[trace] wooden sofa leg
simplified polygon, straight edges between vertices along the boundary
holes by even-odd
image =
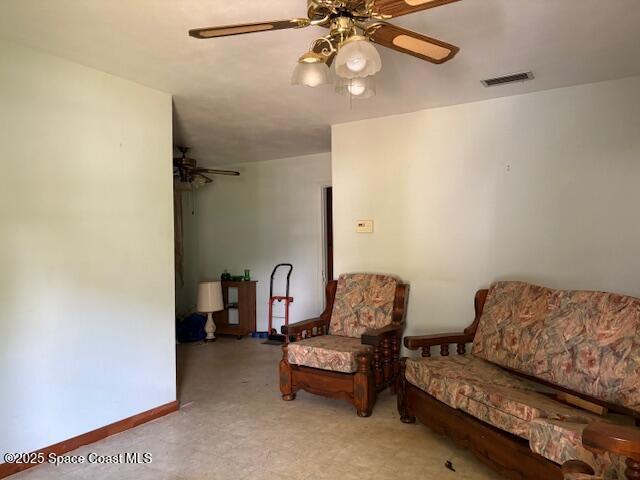
[[[283,401],[291,401],[295,399],[296,395],[293,389],[292,375],[292,371],[291,366],[288,361],[288,351],[286,343],[283,347],[283,357],[279,364],[279,369],[280,389]]]
[[[354,403],[359,417],[368,417],[371,415],[376,395],[375,380],[374,375],[371,369],[371,358],[368,354],[363,354],[358,357],[358,369],[354,376],[354,391],[353,389]]]
[[[406,403],[406,379],[405,377],[406,363],[407,357],[400,359],[400,367],[398,376],[396,380],[397,400],[397,406],[401,421],[404,423],[415,423],[416,419],[415,416],[410,415]]]

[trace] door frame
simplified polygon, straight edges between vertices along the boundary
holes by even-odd
[[[328,212],[328,199],[333,206],[333,187],[329,184],[323,184],[321,187],[321,230],[322,234],[321,239],[321,281],[322,289],[321,294],[324,302],[324,295],[326,284],[333,279],[335,272],[333,258],[334,254],[333,235],[333,208]],[[331,242],[329,242],[329,235],[331,232]],[[332,197],[328,198],[329,190]],[[328,221],[331,221],[330,230]],[[331,260],[330,269],[329,266],[329,260]]]

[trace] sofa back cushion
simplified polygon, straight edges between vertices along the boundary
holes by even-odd
[[[396,288],[398,280],[390,276],[371,274],[344,274],[339,277],[329,330],[329,334],[351,337],[360,337],[364,331],[380,328],[389,325],[392,321],[392,315]]]
[[[554,290],[520,282],[498,282],[490,288],[474,341],[473,354],[496,364],[527,374],[590,396],[640,412],[640,300],[632,297],[603,292]]]

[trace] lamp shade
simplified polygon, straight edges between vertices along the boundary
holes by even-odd
[[[336,75],[347,79],[358,78],[362,78],[373,75],[380,71],[382,67],[382,62],[379,54],[376,48],[370,42],[367,38],[360,36],[353,36],[344,42],[340,48],[335,60]]]
[[[323,60],[321,56],[312,52],[309,52],[301,57],[294,70],[291,81],[292,85],[302,85],[312,87],[323,85],[329,83],[329,75],[330,71],[328,66]]]
[[[345,79],[339,78],[336,83],[335,91],[341,95],[349,96],[353,98],[364,99],[375,96],[376,92],[374,77],[361,78]]]
[[[212,282],[200,282],[198,288],[198,297],[197,310],[204,313],[215,312],[223,310],[224,306],[221,286],[221,282],[217,281]]]

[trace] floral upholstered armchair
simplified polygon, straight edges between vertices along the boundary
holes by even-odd
[[[359,416],[370,416],[378,392],[388,386],[394,387],[399,370],[399,355],[408,286],[400,283],[396,278],[386,275],[364,274],[344,274],[338,280],[329,282],[326,289],[326,307],[320,317],[282,327],[283,335],[296,340],[283,346],[283,358],[280,364],[280,388],[283,400],[288,401],[294,400],[298,390],[303,389],[312,393],[347,400],[355,406]]]

